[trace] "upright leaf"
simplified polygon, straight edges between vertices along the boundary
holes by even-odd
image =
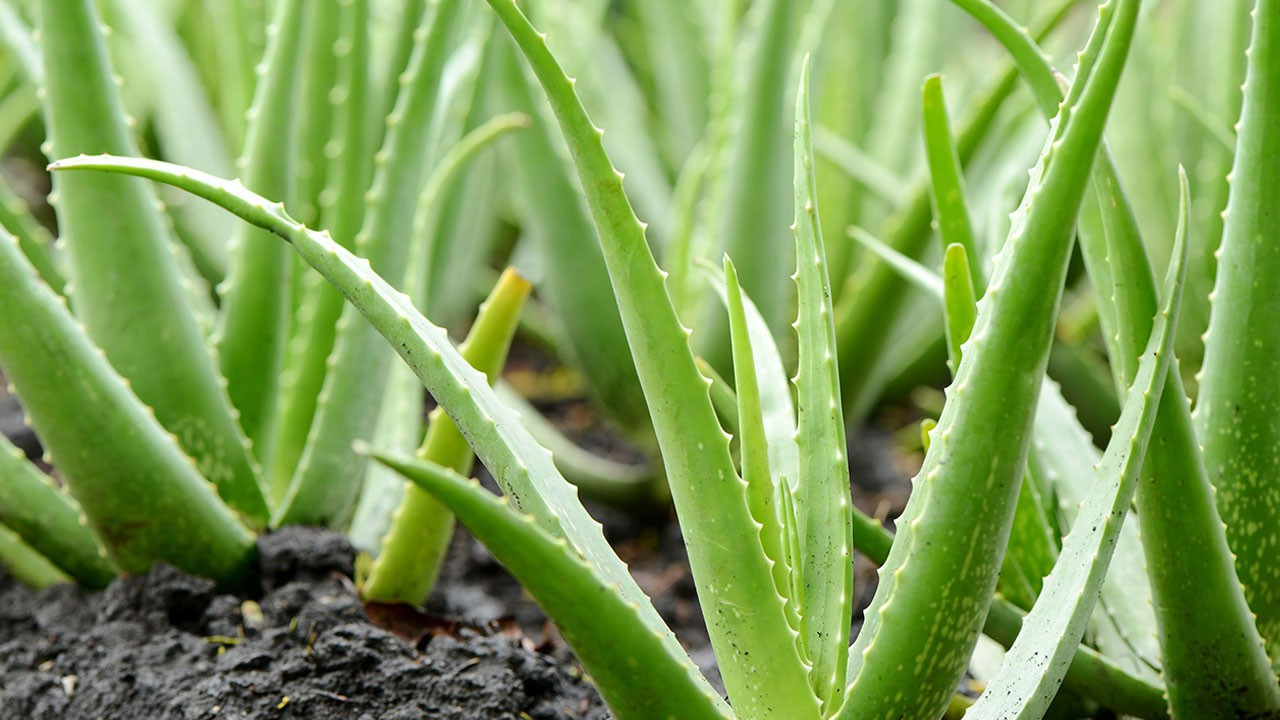
[[[231,263],[225,283],[220,287],[223,306],[214,340],[232,401],[239,412],[240,425],[252,443],[257,460],[269,468],[273,451],[273,423],[279,396],[279,376],[282,370],[289,309],[289,267],[287,251],[266,233],[255,228],[243,226],[230,245]],[[289,198],[292,159],[290,128],[296,90],[295,70],[298,63],[304,0],[284,0],[278,3],[268,33],[269,41],[248,118],[247,136],[239,164],[242,181],[253,190],[274,197]]]
[[[72,306],[90,336],[165,428],[176,435],[182,448],[196,460],[200,473],[214,483],[227,502],[260,525],[268,513],[255,469],[235,422],[182,281],[153,188],[124,178],[57,177],[54,183],[61,232],[69,257]],[[107,56],[99,20],[91,0],[47,0],[42,5],[42,47],[46,77],[45,108],[52,157],[91,152],[136,153]]]
[[[1042,380],[1074,236],[1074,223],[1137,20],[1137,1],[1123,0],[1103,5],[1071,93],[1052,128],[1045,153],[979,309],[977,320],[910,500],[898,524],[900,528],[851,658],[852,681],[840,717],[935,718],[944,708],[965,669],[990,604],[1013,516],[1030,439],[1035,403]]]
[[[1102,461],[1096,467],[1094,481],[1071,533],[1066,537],[1061,554],[1004,662],[978,702],[965,714],[975,720],[1039,720],[1049,708],[1087,626],[1132,501],[1166,375],[1172,362],[1172,342],[1186,269],[1186,182],[1183,176],[1184,202],[1176,247],[1178,252],[1171,264],[1165,286],[1165,304],[1149,340],[1127,402]]]
[[[803,576],[802,637],[813,665],[811,673],[813,684],[827,714],[841,705],[848,657],[849,621],[853,599],[851,502],[849,492],[849,470],[835,350],[836,341],[830,287],[818,208],[809,109],[809,61],[806,55],[796,100],[794,177],[796,280],[799,300],[798,317],[794,327],[798,337],[799,369],[794,379],[798,405],[797,442],[800,459],[796,510],[802,550],[801,565]]]
[[[1250,609],[1254,612],[1274,666],[1280,668],[1280,543],[1280,399],[1280,385],[1272,380],[1280,375],[1280,234],[1276,231],[1280,210],[1280,1],[1257,0],[1253,13],[1253,34],[1233,168],[1218,266],[1195,419],[1205,464]]]

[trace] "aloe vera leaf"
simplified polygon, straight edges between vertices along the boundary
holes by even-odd
[[[104,351],[114,367],[131,382],[132,389],[196,461],[200,473],[214,483],[227,503],[260,525],[268,513],[254,467],[187,298],[153,188],[117,178],[57,177],[54,182],[59,220],[70,266],[72,305],[91,338]],[[42,5],[44,68],[48,79],[45,100],[52,155],[60,156],[89,151],[136,152],[117,93],[96,13],[90,1],[50,1]]]
[[[1280,669],[1280,564],[1276,560],[1280,537],[1280,389],[1267,379],[1280,374],[1280,297],[1280,242],[1276,235],[1275,214],[1280,187],[1280,45],[1280,2],[1258,0],[1253,9],[1253,34],[1233,168],[1217,272],[1195,416],[1195,427],[1203,447],[1204,461],[1244,591],[1274,665]]]
[[[230,152],[209,99],[204,93],[196,67],[171,27],[149,7],[138,0],[114,0],[108,5],[123,34],[149,60],[143,66],[150,74],[145,78],[153,105],[153,120],[164,156],[171,160],[221,176],[231,174],[233,165]],[[176,194],[167,202],[179,204],[173,208],[191,240],[188,245],[193,260],[204,278],[213,283],[222,281],[228,264],[227,240],[235,230],[227,215],[201,202],[182,203],[185,197]]]
[[[653,101],[661,118],[661,147],[668,166],[681,167],[700,141],[709,119],[708,98],[710,94],[711,65],[706,45],[700,36],[702,30],[695,15],[696,7],[690,3],[639,2],[631,4],[642,26],[647,58],[651,64],[655,89]]]
[[[931,205],[943,247],[959,243],[968,255],[976,258],[982,257],[975,239],[966,202],[966,192],[962,168],[954,145],[943,92],[941,75],[928,76],[924,84],[922,108],[927,163],[929,168]],[[981,271],[979,266],[971,270],[974,284],[978,284]]]
[[[441,502],[423,488],[413,487],[407,490],[362,589],[365,600],[423,605],[434,584],[453,533],[453,518]],[[501,371],[517,324],[521,306],[531,290],[531,284],[511,269],[504,273],[480,312],[466,340],[459,349],[463,358],[492,381]],[[438,407],[432,414],[426,437],[418,451],[418,457],[461,474],[469,474],[474,461],[474,455],[465,438]]]
[[[1100,702],[1116,713],[1152,720],[1166,720],[1170,717],[1165,698],[1165,687],[1156,681],[1135,675],[1127,671],[1111,659],[1088,647],[1079,646],[1063,679],[1063,687]],[[998,599],[992,605],[984,629],[985,633],[1007,648],[1013,647],[1025,616],[1014,606]]]
[[[228,133],[227,139],[230,147],[243,147],[247,134],[246,111],[251,107],[259,79],[256,71],[263,52],[263,25],[266,3],[251,3],[247,0],[203,0],[202,4],[213,27],[237,29],[234,31],[212,33],[216,52],[216,69],[207,72],[216,72],[218,95],[216,105],[222,116],[221,123]]]
[[[398,13],[392,25],[394,37],[385,60],[385,73],[382,85],[379,117],[385,117],[392,112],[403,82],[402,78],[408,69],[416,42],[415,36],[417,28],[421,27],[428,7],[428,0],[407,0],[400,4]]]
[[[1016,502],[1037,400],[1073,239],[1073,227],[1136,22],[1137,3],[1104,4],[1070,96],[1059,115],[1020,216],[1001,255],[992,281],[979,306],[978,318],[932,444],[899,525],[899,531],[851,659],[852,682],[840,717],[881,717],[890,712],[908,717],[931,717],[942,710],[963,673],[994,589]],[[926,645],[933,648],[922,663],[915,653]],[[919,622],[926,606],[933,622]]]
[[[13,59],[22,78],[29,84],[35,86],[43,86],[44,74],[40,51],[33,39],[32,29],[28,24],[10,3],[0,3],[0,41]]]
[[[793,569],[789,564],[779,509],[776,504],[778,489],[770,467],[769,444],[764,420],[762,394],[757,377],[757,363],[743,298],[736,271],[727,255],[724,262],[724,281],[730,321],[734,368],[742,479],[747,483],[748,503],[752,516],[760,525],[759,534],[761,546],[771,562],[775,590],[785,599],[788,620],[792,628],[799,631],[802,626],[797,604],[791,595]]]
[[[966,246],[958,243],[947,245],[944,255],[943,274],[943,291],[946,323],[945,327],[948,346],[949,362],[953,370],[958,367],[962,354],[962,345],[968,339],[976,320],[976,294]]]
[[[298,142],[293,184],[293,202],[289,203],[300,221],[310,226],[319,222],[319,196],[325,187],[329,166],[327,147],[331,141],[335,117],[341,110],[335,107],[329,96],[340,62],[338,55],[343,9],[340,0],[312,0],[308,4],[302,50],[303,66],[300,72],[297,103],[300,110],[294,117],[294,132]],[[346,149],[358,153],[362,145]],[[188,166],[199,167],[190,163],[181,162]]]
[[[1033,445],[1028,458],[1028,469],[1023,475],[1006,553],[1003,560],[997,588],[1007,599],[1022,608],[1031,608],[1041,590],[1043,577],[1049,573],[1057,556],[1055,539],[1040,489],[1030,468],[1036,467],[1035,444],[1040,438],[1033,428]],[[943,269],[945,333],[948,346],[948,363],[953,370],[959,366],[963,353],[962,347],[971,334],[976,318],[975,278],[985,286],[985,281],[980,270],[971,269],[965,246],[959,243],[952,243],[945,248]],[[966,218],[959,232],[972,234]]]
[[[374,431],[392,356],[377,339],[377,331],[361,318],[357,308],[345,307],[337,324],[332,365],[326,374],[304,450],[290,484],[274,516],[273,523],[344,525],[351,517],[367,459],[352,451],[352,442]],[[430,7],[395,109],[388,118],[388,130],[368,199],[364,224],[355,242],[357,252],[369,260],[372,268],[396,287],[403,284],[416,208],[427,172],[422,159],[434,156],[432,115],[436,112],[442,70],[464,16],[462,0],[442,0]]]
[[[1150,587],[1136,520],[1122,525],[1095,615],[1094,643],[1103,653],[1136,675],[1148,678],[1157,677],[1154,668],[1159,668],[1160,650]],[[1075,413],[1054,382],[1045,382],[1037,412],[1033,451],[1036,466],[1044,482],[1057,497],[1058,524],[1065,529],[1074,528],[1080,507],[1090,489],[1094,466],[1100,462],[1101,454],[1080,424]]]
[[[57,293],[62,294],[66,283],[65,277],[59,268],[57,259],[53,252],[53,243],[47,230],[32,216],[28,207],[12,190],[7,180],[0,178],[0,226],[16,237],[25,255],[49,286]]]
[[[753,525],[742,481],[737,477],[725,435],[718,425],[703,378],[698,371],[683,328],[665,290],[663,274],[654,261],[640,224],[622,188],[622,179],[604,151],[600,130],[593,125],[571,84],[537,32],[511,0],[490,0],[490,4],[517,42],[543,86],[571,150],[612,278],[624,326],[632,345],[641,382],[645,388],[678,514],[687,519],[685,536],[712,643],[737,714],[743,718],[759,717],[785,706],[802,717],[818,715],[818,705],[786,619],[782,599],[776,594],[764,552],[724,542],[722,538],[748,536]]]
[[[802,638],[812,663],[811,680],[827,715],[841,704],[848,658],[849,622],[853,599],[852,555],[849,474],[843,418],[839,403],[840,389],[834,354],[836,344],[830,287],[818,208],[810,123],[809,90],[809,59],[806,55],[797,92],[795,130],[795,249],[797,270],[794,276],[798,291],[799,309],[794,328],[798,338],[799,366],[793,381],[796,388],[798,413],[796,442],[800,457],[797,514],[802,534],[801,566],[805,591],[802,609]]]
[[[764,0],[749,7],[737,50],[726,111],[732,114],[722,150],[713,165],[709,180],[705,230],[714,243],[713,253],[725,252],[736,260],[742,286],[774,331],[783,325],[787,312],[785,279],[780,271],[791,262],[784,229],[787,225],[787,167],[789,158],[787,109],[793,106],[792,63],[794,39],[803,3],[791,0]],[[719,312],[714,312],[706,333],[696,341],[703,355],[724,374],[731,368],[727,327]]]
[[[572,365],[580,369],[588,379],[590,391],[609,415],[633,432],[649,427],[648,414],[635,365],[618,312],[612,300],[613,290],[588,212],[572,179],[570,166],[552,118],[534,96],[518,58],[505,38],[500,41],[508,45],[501,65],[506,81],[503,88],[515,107],[534,118],[534,127],[515,141],[512,162],[518,180],[529,237],[542,252],[547,278],[542,295],[561,321],[568,340],[563,346]]]
[[[975,720],[995,718],[1039,720],[1049,707],[1084,632],[1102,585],[1126,515],[1135,492],[1167,372],[1171,364],[1173,338],[1186,270],[1186,184],[1183,178],[1184,201],[1174,259],[1165,282],[1165,304],[1152,331],[1129,394],[1128,401],[1101,462],[1096,466],[1095,479],[1070,534],[1066,537],[1059,560],[1046,580],[1040,598],[1025,620],[1018,637],[984,694],[970,711]]]
[[[86,524],[81,521],[82,513],[76,502],[56,487],[50,479],[27,460],[24,454],[5,439],[0,437],[0,523],[15,533],[27,544],[80,584],[92,588],[102,588],[118,574],[106,557],[101,544]]]
[[[555,621],[615,716],[622,720],[658,718],[716,718],[724,720],[734,717],[714,693],[708,691],[692,661],[682,651],[674,650],[640,620],[638,608],[617,592],[616,586],[563,539],[545,531],[533,517],[519,515],[504,498],[495,497],[477,483],[432,462],[374,453],[376,459],[406,476],[420,491],[428,492],[448,506],[512,573]]]
[[[1275,713],[1280,706],[1280,690],[1243,594],[1196,439],[1180,374],[1170,371],[1157,420],[1143,476],[1161,481],[1140,483],[1137,504],[1171,708],[1177,716],[1214,718],[1257,712]],[[1137,347],[1149,333],[1156,295],[1152,273],[1137,226],[1112,164],[1104,156],[1093,181],[1101,224],[1091,232],[1082,219],[1081,245],[1088,272],[1098,288],[1099,313],[1118,385],[1123,388],[1136,370]],[[967,0],[962,5],[975,4],[974,14],[996,33],[1023,57],[1022,67],[1043,108],[1053,102],[1051,72],[1035,47],[986,3]],[[1185,591],[1186,586],[1201,588],[1193,597]],[[1191,625],[1199,629],[1193,633],[1178,631]],[[1224,687],[1238,688],[1239,692],[1223,694]]]
[[[862,418],[869,410],[887,381],[885,368],[895,369],[899,364],[886,349],[898,318],[905,317],[907,288],[892,269],[879,262],[870,262],[862,265],[849,277],[841,293],[842,303],[836,308],[840,366],[846,414],[851,419]],[[922,180],[913,184],[907,200],[896,213],[888,218],[880,235],[891,246],[909,256],[918,257],[932,239],[930,207],[927,183]],[[969,163],[981,140],[990,132],[1005,101],[1017,87],[1018,69],[1010,68],[986,92],[956,136],[956,152],[962,164]],[[1067,18],[1078,0],[1060,0],[1043,11],[1034,24],[1033,37],[1046,37]]]
[[[695,357],[695,363],[699,371],[707,381],[708,392],[714,409],[722,428],[730,435],[736,437],[740,430],[737,412],[737,404],[736,395],[732,387],[706,360],[700,357]]]
[[[542,528],[553,535],[563,537],[612,584],[626,601],[641,609],[640,620],[676,652],[681,652],[676,640],[603,537],[601,526],[588,515],[577,499],[575,489],[559,475],[548,452],[536,444],[513,411],[503,405],[485,379],[460,356],[443,329],[429,323],[406,297],[369,269],[368,263],[335,243],[327,234],[311,231],[296,223],[278,206],[253,193],[235,181],[225,181],[194,170],[152,160],[103,156],[67,159],[51,166],[54,170],[95,169],[134,174],[184,189],[222,206],[247,221],[269,229],[290,243],[305,260],[344,294],[382,334],[412,368],[464,435],[515,506],[535,517]]]
[[[831,130],[818,125],[813,132],[814,146],[819,156],[830,162],[849,177],[855,180],[872,193],[894,206],[901,205],[908,196],[908,185],[889,168],[850,141]]]
[[[238,409],[240,424],[252,444],[256,459],[269,468],[274,449],[271,424],[279,402],[279,375],[283,369],[285,336],[289,310],[289,257],[287,251],[260,229],[243,225],[230,243],[231,262],[225,282],[219,288],[223,304],[214,340],[233,405]],[[273,197],[289,197],[291,172],[290,132],[304,5],[303,0],[285,0],[277,4],[268,34],[270,38],[248,118],[244,150],[238,163],[242,181],[257,191]]]
[[[30,546],[16,533],[0,524],[0,566],[21,583],[33,589],[38,590],[55,585],[75,582],[72,578]]]
[[[0,317],[0,365],[17,390],[28,415],[66,483],[116,564],[125,572],[145,572],[155,560],[162,560],[189,572],[233,583],[245,570],[253,550],[252,535],[219,498],[215,488],[199,474],[193,461],[181,452],[174,436],[164,431],[150,410],[131,393],[127,383],[109,364],[59,298],[36,275],[11,238],[0,238]]]
[[[799,452],[795,442],[796,428],[796,416],[789,379],[779,351],[769,327],[749,297],[742,293],[741,300],[746,329],[752,350],[768,453],[768,463],[773,475],[775,485],[780,485],[782,477],[799,478]],[[698,263],[704,275],[721,301],[729,308],[729,295],[723,274],[713,270],[709,264]],[[736,435],[739,420],[735,417],[732,422]],[[731,405],[737,405],[736,397]]]
[[[1031,608],[1042,588],[1042,580],[1052,567],[1057,556],[1055,540],[1045,507],[1035,479],[1030,470],[1036,460],[1029,455],[1028,470],[1023,474],[1007,548],[1002,564],[997,589],[1010,601],[1021,608]],[[948,364],[953,370],[959,366],[963,355],[962,345],[968,340],[976,320],[975,276],[986,285],[980,271],[971,270],[964,244],[952,243],[945,249],[943,270],[945,331],[948,348]],[[966,218],[962,232],[970,232]],[[1033,429],[1033,443],[1038,437]]]
[[[370,101],[368,0],[353,0],[343,8],[342,29],[339,48],[345,51],[330,98],[342,107],[335,120],[333,144],[346,149],[337,159],[326,189],[321,196],[321,213],[325,226],[343,247],[352,248],[365,214],[365,193],[369,186],[373,164],[363,151],[372,132],[367,106]],[[343,296],[326,283],[315,287],[298,311],[294,341],[299,345],[295,361],[281,379],[282,403],[278,411],[275,429],[275,450],[267,474],[271,497],[277,502],[282,499],[304,448],[333,348],[337,323],[343,308]]]

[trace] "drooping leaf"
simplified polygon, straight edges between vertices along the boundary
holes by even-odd
[[[616,587],[566,541],[546,532],[533,517],[519,515],[504,498],[494,497],[480,485],[428,460],[374,454],[379,461],[399,471],[423,492],[429,492],[450,508],[516,577],[560,628],[612,711],[622,720],[659,718],[726,719],[733,717],[715,694],[709,691],[687,655],[672,648],[648,629],[638,614],[640,609],[619,593]]]

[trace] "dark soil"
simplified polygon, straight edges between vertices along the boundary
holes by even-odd
[[[423,622],[419,639],[411,642],[370,623],[350,581],[353,552],[341,535],[294,527],[263,538],[259,545],[262,591],[255,601],[216,592],[213,584],[161,565],[146,576],[121,579],[99,594],[87,594],[67,585],[32,594],[5,576],[0,577],[0,714],[5,718],[55,719],[138,718],[174,719],[217,718],[398,719],[402,718],[559,720],[609,717],[598,697],[560,645],[546,644],[540,649],[519,631],[497,632],[457,623]]]

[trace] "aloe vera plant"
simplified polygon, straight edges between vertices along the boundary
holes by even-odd
[[[700,26],[722,29],[700,48],[681,47],[690,78],[661,63],[643,84],[621,60],[635,46],[599,29],[613,11],[606,3],[534,3],[529,13],[552,34],[541,35],[513,0],[437,0],[404,6],[424,21],[391,44],[387,88],[376,84],[365,2],[278,2],[237,179],[134,155],[90,3],[44,0],[41,44],[50,91],[45,94],[62,212],[115,201],[143,228],[128,239],[148,247],[147,278],[104,312],[152,314],[162,304],[185,334],[150,331],[114,340],[146,361],[127,366],[79,314],[91,291],[77,287],[93,248],[68,252],[70,310],[56,291],[63,251],[43,252],[38,238],[0,243],[0,308],[0,365],[17,388],[72,498],[16,454],[0,461],[0,559],[33,583],[72,579],[93,586],[161,559],[231,583],[245,570],[254,529],[283,521],[346,525],[377,555],[361,588],[368,599],[423,603],[456,513],[552,616],[618,718],[941,718],[1043,718],[1062,697],[1138,718],[1280,718],[1275,619],[1276,409],[1264,381],[1276,368],[1272,234],[1277,22],[1274,0],[1258,0],[1201,386],[1193,416],[1174,351],[1182,305],[1198,313],[1194,184],[1181,179],[1176,231],[1166,240],[1146,233],[1103,134],[1139,37],[1139,0],[1104,1],[1068,83],[1037,44],[1073,4],[1054,4],[1032,34],[987,0],[952,0],[1000,40],[1013,64],[954,137],[939,75],[924,83],[922,181],[900,181],[896,159],[918,145],[911,105],[941,27],[929,1],[880,8],[868,25],[893,30],[892,79],[878,89],[886,111],[870,128],[839,127],[875,140],[872,154],[812,120],[849,118],[826,91],[841,79],[805,54],[848,9],[840,3],[700,3],[635,11],[641,25],[690,41]],[[530,285],[505,273],[460,349],[429,319],[439,258],[465,258],[447,238],[485,225],[455,201],[473,187],[502,187],[492,167],[467,164],[497,136],[534,123],[510,148],[510,210],[536,237],[520,251],[542,259],[562,354],[583,364],[597,402],[660,462],[683,533],[728,702],[714,693],[584,509],[546,427],[524,422],[494,380]],[[845,421],[865,414],[895,361],[947,354],[953,377],[895,534],[857,510],[850,499]],[[1066,292],[1078,302],[1069,263],[1078,237],[1119,413],[1103,452],[1094,447],[1058,385],[1047,379]],[[980,139],[991,134],[1020,74],[1049,123],[1016,212],[984,227]],[[178,291],[217,265],[163,259],[174,244],[143,183],[144,177],[207,199],[247,221],[228,253],[228,284],[187,299]],[[175,414],[149,408],[145,381],[165,340],[204,352],[199,319],[214,312],[216,357],[190,362],[203,402],[164,397]],[[1008,648],[977,702],[955,695],[982,633]],[[663,112],[680,132],[648,138],[632,109],[647,85],[696,103]],[[91,112],[114,122],[77,128],[68,112],[72,49],[95,89]],[[882,567],[874,598],[853,638],[855,550]],[[699,304],[693,258],[730,251],[704,272],[728,322]],[[794,332],[776,326],[790,304],[774,272],[794,258]],[[884,242],[857,228],[863,258],[843,236],[848,220],[885,218]],[[468,479],[473,451],[503,489],[497,498]],[[1168,244],[1168,273],[1158,292],[1146,244]],[[415,384],[406,367],[440,404],[423,433]],[[828,161],[846,164],[866,195],[832,182]],[[179,410],[211,418],[198,435],[178,432]],[[336,65],[341,86],[328,110],[317,89]],[[780,107],[792,109],[789,169],[778,127]],[[290,102],[332,116],[291,125]],[[942,241],[941,274],[931,267],[929,217]],[[690,154],[673,188],[660,165]],[[789,205],[793,253],[775,244]],[[731,84],[735,55],[763,54]],[[919,307],[913,326],[873,324]],[[577,84],[563,66],[598,60]],[[199,537],[201,549],[175,539],[174,527]],[[364,109],[391,108],[384,129]],[[484,122],[488,107],[522,112]],[[300,56],[332,43],[335,58]],[[267,344],[243,339],[271,329]],[[96,416],[76,411],[91,396]]]
[[[6,443],[0,484],[8,558],[41,583],[69,578],[95,588],[161,561],[233,586],[247,577],[255,532],[287,522],[347,526],[358,505],[366,460],[351,450],[353,440],[374,438],[385,379],[392,371],[390,351],[365,336],[374,331],[357,315],[342,319],[343,298],[297,262],[268,232],[232,221],[217,208],[183,205],[171,218],[149,184],[121,178],[65,175],[54,181],[59,241],[51,249],[33,216],[9,203],[4,227],[17,230],[18,245],[5,241],[1,365],[61,480],[56,484]],[[404,271],[403,287],[425,305],[428,253],[417,248],[432,239],[444,196],[467,167],[503,136],[528,124],[526,116],[507,114],[468,128],[455,120],[471,86],[445,72],[450,58],[473,55],[488,25],[467,15],[461,1],[422,6],[384,140],[375,140],[365,102],[372,84],[368,2],[277,3],[246,124],[239,170],[244,182],[326,220],[343,242],[374,258],[382,272]],[[2,15],[11,41],[31,51],[21,55],[29,80],[40,88],[49,156],[92,151],[138,153],[104,25],[93,2],[40,2],[33,15],[40,34],[24,35],[22,9],[6,4]],[[231,173],[218,124],[189,115],[209,110],[186,50],[142,3],[124,0],[107,8],[133,41],[153,43],[172,63],[149,78],[158,137],[182,159]],[[386,508],[354,530],[390,547],[419,546],[426,563],[387,560],[366,589],[371,597],[421,603],[433,582],[452,527],[451,515],[409,492],[404,527],[391,527],[401,487],[371,484],[364,500]],[[471,360],[485,367],[501,365],[529,286],[511,271],[503,276],[473,329]],[[462,468],[471,455],[442,420],[432,423],[424,455]],[[189,234],[174,230],[213,211],[217,219]],[[291,109],[296,101],[308,104],[304,127]],[[412,592],[384,590],[389,577]],[[232,243],[216,235],[228,226],[236,228]],[[375,157],[368,149],[376,141],[388,148]],[[171,97],[163,88],[183,84]]]

